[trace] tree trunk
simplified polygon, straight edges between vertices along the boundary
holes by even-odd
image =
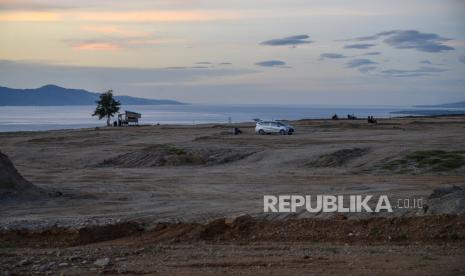
[[[110,124],[110,118],[112,117],[108,116],[107,117],[107,125],[109,128]]]

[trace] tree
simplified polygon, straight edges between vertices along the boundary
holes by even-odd
[[[110,126],[110,121],[111,117],[119,111],[121,105],[119,101],[114,99],[112,90],[110,90],[100,95],[100,98],[97,102],[96,100],[97,106],[92,116],[98,116],[100,120],[106,117],[107,119],[107,126]]]

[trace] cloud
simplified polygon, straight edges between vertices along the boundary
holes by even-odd
[[[393,35],[384,40],[385,43],[396,48],[403,49],[415,49],[419,51],[430,52],[439,52],[449,50],[455,49],[441,43],[450,39],[443,38],[437,35],[438,34],[421,33],[417,31],[398,31]]]
[[[267,61],[257,62],[256,65],[264,67],[278,67],[282,68],[286,67],[286,63],[282,61],[278,60],[269,60]]]
[[[438,76],[437,74],[419,73],[409,73],[397,74],[393,74],[385,72],[382,72],[386,75],[388,75],[392,77],[416,77],[433,76]]]
[[[448,64],[442,63],[433,63],[432,61],[428,60],[422,60],[418,63],[428,66],[433,66],[431,65],[438,66],[445,66]]]
[[[112,43],[104,42],[90,41],[86,41],[88,42],[84,42],[76,43],[73,47],[74,49],[79,50],[89,50],[106,51],[110,51],[119,50],[123,48],[119,45]]]
[[[360,67],[358,68],[359,72],[363,73],[365,74],[377,69],[377,67],[375,66],[363,66],[365,67]]]
[[[459,61],[463,63],[465,63],[465,55],[463,55],[459,57]]]
[[[346,63],[346,64],[348,68],[352,68],[368,65],[378,64],[377,63],[372,61],[368,59],[353,59]]]
[[[99,87],[103,88],[110,86],[115,89],[126,88],[137,84],[140,88],[146,84],[168,84],[173,86],[195,82],[200,82],[214,78],[223,77],[228,77],[251,74],[257,72],[256,70],[227,68],[204,68],[200,66],[196,67],[148,68],[108,67],[98,67],[72,66],[52,64],[19,62],[4,60],[0,60],[0,83],[5,86],[14,87],[35,87],[50,83],[68,87],[77,87],[87,89],[95,89]],[[148,92],[153,91],[151,88],[146,88]]]
[[[174,66],[172,67],[166,67],[162,69],[175,70],[193,69],[207,69],[211,67],[205,66]]]
[[[149,36],[150,34],[151,33],[134,30],[131,30],[115,26],[107,25],[102,26],[100,25],[87,25],[89,26],[85,26],[81,27],[82,30],[87,32],[103,34],[108,35],[130,36]]]
[[[381,55],[381,52],[366,52],[368,53],[364,53],[363,55],[368,56]]]
[[[262,45],[273,46],[280,46],[287,45],[294,46],[302,44],[308,44],[314,42],[309,40],[308,41],[309,37],[308,35],[294,35],[296,36],[284,37],[286,38],[273,39],[261,42],[260,44]]]
[[[121,35],[110,35],[102,36],[97,39],[63,39],[62,42],[63,42],[71,47],[76,50],[95,50],[99,51],[127,49],[160,44],[164,43],[168,43],[176,41],[176,40],[164,38],[161,38],[153,34],[146,34],[138,36],[133,36],[128,34]]]
[[[243,15],[231,11],[215,10],[207,10],[203,11],[195,10],[149,10],[127,11],[96,11],[74,10],[54,10],[52,11],[0,11],[0,22],[49,22],[58,21],[63,22],[68,21],[91,22],[126,22],[130,23],[157,22],[200,22],[237,19],[244,17]]]
[[[342,54],[336,53],[323,53],[321,54],[320,55],[320,59],[339,59],[346,58],[348,57]]]
[[[366,49],[370,48],[374,46],[376,46],[376,44],[348,44],[350,45],[345,45],[344,48],[349,49]]]
[[[133,11],[117,12],[88,12],[77,14],[77,19],[84,21],[95,21],[118,22],[166,22],[199,21],[208,21],[228,19],[233,19],[238,17],[232,13],[224,11],[217,11],[213,12],[207,11],[161,11],[159,10],[155,11],[139,11],[131,12]]]
[[[0,10],[30,10],[28,11],[35,10],[50,10],[69,9],[77,7],[73,4],[69,3],[63,3],[58,4],[57,1],[53,1],[53,3],[48,3],[45,1],[18,0],[17,0],[0,0]]]
[[[388,76],[397,77],[409,77],[428,76],[437,76],[442,72],[449,71],[446,69],[436,67],[426,66],[422,66],[422,67],[412,70],[393,69],[385,70],[381,71],[381,73]]]
[[[444,44],[444,42],[450,41],[451,39],[442,37],[437,34],[433,33],[423,33],[416,30],[392,30],[378,33],[374,35],[356,38],[352,40],[359,41],[363,41],[376,40],[380,38],[385,37],[384,42],[392,47],[399,49],[414,49],[420,51],[434,53],[442,52],[443,51],[454,50],[454,48],[450,46]]]
[[[58,13],[54,12],[45,11],[33,12],[26,11],[12,12],[4,12],[0,11],[0,22],[53,22],[60,21],[61,19]]]

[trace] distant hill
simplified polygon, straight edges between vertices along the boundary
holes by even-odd
[[[461,102],[450,103],[435,105],[418,105],[414,107],[428,107],[445,108],[465,108],[465,101],[461,101]]]
[[[411,116],[448,116],[465,115],[465,110],[406,110],[404,111],[398,111],[390,112],[392,114],[413,115]]]
[[[54,85],[46,85],[36,89],[15,89],[0,86],[0,106],[54,106],[77,105],[95,105],[95,101],[98,100],[100,93],[91,92],[80,89],[69,89]],[[177,101],[171,100],[146,99],[128,96],[116,96],[114,97],[124,105],[174,105],[185,104]]]

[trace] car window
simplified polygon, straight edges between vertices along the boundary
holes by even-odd
[[[275,127],[279,125],[275,122],[271,122],[271,126]]]

